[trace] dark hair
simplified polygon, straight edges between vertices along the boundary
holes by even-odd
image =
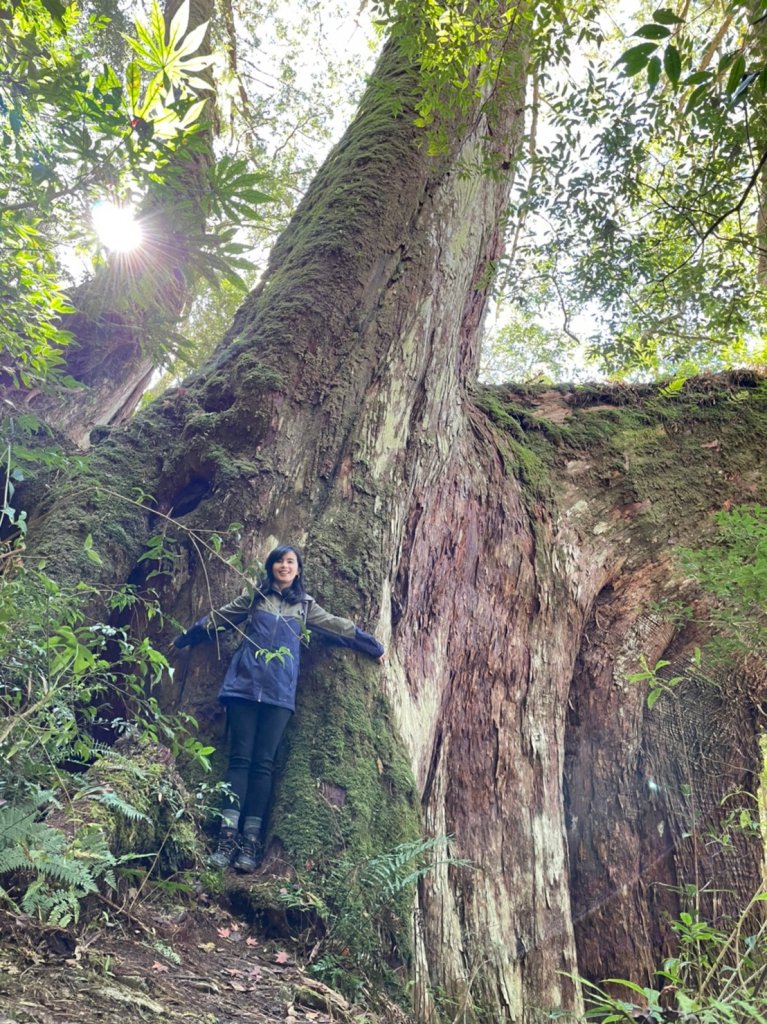
[[[265,563],[265,585],[267,590],[276,583],[272,571],[275,563],[281,560],[287,553],[292,552],[296,556],[298,567],[298,574],[292,584],[283,594],[298,603],[305,595],[303,583],[303,559],[298,549],[292,545],[279,545],[270,552]]]

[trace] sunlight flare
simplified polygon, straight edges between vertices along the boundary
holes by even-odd
[[[140,223],[135,219],[136,209],[131,206],[121,206],[110,201],[99,201],[92,207],[92,221],[94,229],[102,245],[111,251],[121,253],[125,253],[135,250],[143,242],[143,233]]]

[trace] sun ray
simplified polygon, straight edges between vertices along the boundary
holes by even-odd
[[[136,249],[143,243],[143,233],[141,225],[135,218],[135,209],[131,206],[120,206],[109,201],[100,201],[93,205],[91,213],[93,227],[102,245],[113,252],[126,253]]]

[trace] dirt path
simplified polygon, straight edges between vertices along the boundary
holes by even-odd
[[[366,1013],[301,970],[287,949],[264,940],[218,905],[162,913],[144,908],[140,917],[117,921],[107,917],[91,922],[81,935],[50,928],[42,930],[30,921],[8,915],[0,916],[0,1024],[132,1024],[143,1021],[165,1024],[292,1024],[341,1022],[351,1024],[406,1024],[408,1017],[393,1008],[385,1014]]]

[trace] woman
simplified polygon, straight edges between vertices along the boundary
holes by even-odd
[[[217,628],[229,629],[245,621],[244,638],[230,662],[218,698],[226,707],[230,741],[229,765],[226,780],[233,795],[224,810],[217,849],[210,859],[211,866],[223,869],[233,862],[236,868],[247,873],[256,869],[262,852],[261,833],[264,816],[271,793],[275,755],[285,727],[294,711],[301,638],[305,630],[384,662],[384,647],[372,636],[357,628],[352,621],[329,614],[303,590],[303,562],[295,546],[283,545],[272,550],[266,560],[264,581],[254,593],[247,591],[209,616],[205,616],[174,641],[178,649],[210,639]]]

